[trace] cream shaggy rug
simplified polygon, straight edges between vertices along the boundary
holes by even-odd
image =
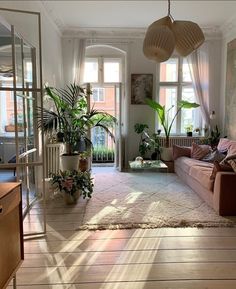
[[[217,215],[214,210],[207,205],[203,200],[186,185],[174,174],[170,174],[153,172],[137,172],[119,173],[112,169],[97,169],[94,176],[95,182],[94,192],[91,199],[84,203],[83,217],[81,224],[77,229],[81,230],[92,229],[90,230],[102,229],[153,228],[165,227],[223,227],[236,225],[236,217],[222,217]]]

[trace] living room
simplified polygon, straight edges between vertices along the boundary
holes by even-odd
[[[169,200],[176,197],[175,192],[180,192],[180,183],[174,174],[141,172],[132,172],[128,179],[124,179],[107,168],[95,169],[100,176],[94,185],[108,193],[102,200],[96,195],[92,196],[88,215],[83,211],[87,202],[83,200],[72,209],[60,204],[58,208],[48,205],[47,210],[48,218],[46,239],[25,241],[25,261],[19,271],[19,288],[88,288],[209,288],[235,288],[236,283],[233,274],[236,265],[235,250],[235,228],[231,228],[231,223],[218,218],[218,214],[214,215],[215,228],[196,228],[183,221],[174,226],[179,228],[144,229],[140,226],[132,228],[132,221],[137,217],[153,224],[162,208],[163,217],[173,211],[180,216],[190,203],[185,190],[179,201],[186,205],[182,212],[178,207],[159,207],[155,204],[153,187],[159,186],[160,197],[166,187],[170,194],[164,201],[170,204]],[[81,39],[86,39],[85,56],[88,62],[92,59],[119,59],[121,66],[119,74],[121,80],[120,119],[122,141],[118,149],[120,154],[116,166],[121,170],[128,169],[129,161],[139,156],[139,136],[134,129],[135,123],[147,124],[151,133],[162,128],[161,139],[164,137],[163,128],[158,124],[155,111],[146,104],[134,98],[131,87],[137,77],[152,78],[152,99],[156,99],[160,88],[166,88],[169,83],[159,82],[161,65],[148,59],[143,53],[143,41],[148,26],[153,22],[167,15],[169,1],[1,1],[0,8],[41,12],[42,66],[42,83],[61,89],[74,81],[74,50],[79,47]],[[178,20],[189,20],[198,24],[204,32],[205,42],[199,49],[207,52],[207,72],[203,86],[207,95],[207,112],[211,128],[219,127],[222,139],[225,135],[229,140],[236,140],[235,121],[235,97],[231,89],[234,84],[227,74],[230,43],[234,46],[236,17],[234,1],[174,1],[170,2],[171,15]],[[38,24],[33,15],[13,13],[1,10],[0,14],[9,23],[29,42],[35,41]],[[90,231],[82,222],[74,220],[86,218],[95,223],[102,219],[108,222],[113,208],[121,221],[127,216],[131,220],[127,226],[116,227],[130,230],[118,230]],[[38,225],[38,219],[44,216],[34,207],[23,225],[26,231],[43,228],[42,224]],[[200,198],[195,201],[202,208],[194,214],[199,215],[200,227],[214,211],[210,212]],[[201,127],[201,135],[194,133],[195,138],[203,138],[206,121],[200,111],[193,123],[194,129]],[[180,120],[174,127],[176,136],[188,139],[185,135],[185,125]],[[125,199],[128,210],[123,210],[124,190],[130,191],[129,197]],[[169,60],[171,65],[176,57],[172,55]],[[208,269],[209,262],[213,264],[214,269]],[[96,202],[100,205],[95,209],[92,204]],[[110,211],[103,211],[105,204]],[[138,201],[143,202],[141,209]],[[120,14],[124,17],[114,17]],[[112,186],[114,191],[108,191]],[[154,202],[152,207],[149,202]],[[188,273],[186,278],[184,271]]]

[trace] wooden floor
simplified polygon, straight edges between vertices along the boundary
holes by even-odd
[[[204,229],[192,228],[166,228],[146,230],[142,229],[103,231],[77,231],[76,229],[82,217],[80,202],[73,208],[55,204],[52,200],[47,207],[47,233],[46,237],[25,241],[25,260],[17,274],[17,280],[18,288],[43,289],[154,289],[236,289],[236,228],[208,228]],[[38,221],[42,220],[42,210],[37,205],[25,220],[24,225],[25,232],[42,229]]]
[[[66,213],[64,222],[62,222],[63,215],[55,214],[50,214],[48,224],[48,232],[46,237],[35,240],[25,240],[25,260],[18,272],[17,277],[18,288],[45,289],[53,288],[58,289],[74,288],[83,289],[165,289],[169,288],[176,289],[197,289],[236,289],[236,228],[210,228],[206,229],[188,228],[179,229],[167,228],[145,230],[141,229],[105,231],[77,231],[71,226],[66,226]],[[25,229],[29,229],[34,222],[34,216],[25,221]],[[79,217],[75,213],[74,218]],[[56,227],[52,225],[58,223]]]

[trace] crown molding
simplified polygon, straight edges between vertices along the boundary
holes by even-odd
[[[95,39],[102,38],[111,38],[115,39],[117,38],[122,39],[120,38],[127,39],[143,39],[145,35],[146,29],[147,28],[107,28],[103,27],[97,28],[85,28],[71,27],[67,27],[69,28],[63,30],[62,35],[63,38],[92,38],[90,39],[97,38]],[[222,37],[222,33],[219,27],[203,27],[202,29],[204,33],[206,39],[210,40],[211,39],[221,39]]]
[[[50,9],[45,0],[40,0],[39,2],[45,14],[56,30],[61,37],[66,38],[84,38],[97,39],[101,38],[106,39],[106,38],[119,39],[143,39],[145,35],[147,28],[141,27],[138,28],[134,27],[129,28],[111,27],[87,27],[89,28],[81,27],[66,27],[65,23],[60,19],[55,14],[52,9]],[[222,39],[222,31],[224,34],[224,28],[217,26],[212,27],[201,27],[207,40],[214,39]]]
[[[213,27],[203,27],[201,28],[203,32],[206,39],[207,40],[215,40],[222,39],[222,34],[221,30],[219,26],[215,26]]]
[[[141,28],[109,28],[103,27],[97,28],[84,28],[70,27],[64,30],[63,29],[62,37],[65,38],[71,37],[86,38],[110,38],[117,39],[115,38],[131,39],[144,38],[145,33],[147,29]]]
[[[64,25],[63,24],[58,18],[55,18],[52,11],[48,9],[47,4],[46,6],[46,1],[41,0],[37,2],[41,8],[41,9],[44,13],[49,22],[51,23],[53,27],[60,37],[62,37],[62,33]]]
[[[236,30],[236,16],[233,17],[224,23],[221,27],[221,31],[224,39],[229,37],[233,34],[235,38]]]

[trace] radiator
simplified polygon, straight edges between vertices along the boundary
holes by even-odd
[[[174,136],[169,138],[169,144],[170,148],[173,144],[181,146],[191,146],[193,142],[198,144],[203,138],[198,136],[191,137],[179,136]],[[164,137],[160,137],[160,146],[163,147],[165,146],[165,142],[166,138]]]
[[[48,178],[50,177],[50,173],[57,173],[59,172],[60,164],[60,156],[63,151],[63,144],[47,144],[46,147],[46,178]]]

